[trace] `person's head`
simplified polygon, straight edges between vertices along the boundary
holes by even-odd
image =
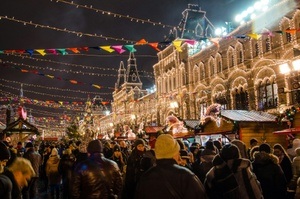
[[[260,145],[259,148],[259,152],[264,152],[269,154],[270,152],[271,154],[271,148],[269,144],[265,143],[264,143]]]
[[[256,138],[252,138],[251,140],[250,138],[250,144],[251,148],[257,145],[258,145],[258,140]]]
[[[181,165],[187,165],[185,164],[190,163],[190,156],[189,156],[187,151],[185,150],[180,150]]]
[[[285,150],[282,145],[278,144],[275,144],[273,147],[273,154],[277,156],[278,157],[284,156],[285,154]]]
[[[142,139],[137,139],[134,143],[134,148],[135,146],[136,150],[140,151],[144,151],[145,149],[145,141]]]
[[[229,160],[233,159],[237,159],[241,157],[240,154],[239,148],[235,145],[230,143],[229,144],[225,144],[222,148],[220,152],[220,156],[223,160],[227,162]]]
[[[21,189],[26,186],[28,186],[28,181],[33,177],[36,175],[29,160],[25,159],[26,158],[17,157],[9,167],[8,165],[8,170],[13,173],[14,178],[20,189]]]
[[[90,154],[98,153],[102,153],[103,149],[103,146],[101,142],[99,141],[101,140],[95,139],[97,140],[93,140],[89,142],[87,148],[87,152]]]
[[[6,164],[10,158],[10,153],[8,148],[4,143],[0,141],[0,174],[2,171],[3,167],[7,166],[6,165]]]
[[[26,142],[25,149],[27,150],[34,147],[32,142],[28,142],[27,144]]]
[[[122,148],[126,148],[127,146],[126,142],[123,140],[121,141],[120,142],[120,147]]]
[[[177,141],[169,134],[163,134],[159,136],[158,137],[155,144],[155,153],[156,159],[175,159],[177,162],[180,158],[180,153],[179,155],[180,147]]]
[[[113,148],[114,156],[118,157],[122,155],[121,149],[119,145],[117,144],[115,144]]]

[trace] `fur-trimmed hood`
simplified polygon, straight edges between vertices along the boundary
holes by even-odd
[[[254,163],[259,164],[265,165],[266,164],[270,164],[268,163],[272,162],[276,164],[279,164],[279,159],[275,155],[267,153],[263,151],[261,152],[255,152],[254,155]]]

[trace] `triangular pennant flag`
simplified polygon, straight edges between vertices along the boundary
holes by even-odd
[[[134,45],[124,45],[125,48],[130,52],[136,52],[136,48],[135,50]]]
[[[75,53],[80,53],[80,51],[76,48],[66,48],[69,50]]]
[[[196,41],[195,40],[191,40],[187,39],[189,40],[185,40],[185,42],[191,45],[195,45]]]
[[[17,53],[22,54],[26,51],[24,50],[16,50]]]
[[[56,55],[57,55],[57,53],[56,49],[47,49],[48,52],[53,54]]]
[[[112,47],[110,46],[100,46],[100,48],[110,53],[114,52],[115,50],[110,48]]]
[[[91,85],[96,88],[100,89],[102,88],[98,85],[94,84]]]
[[[77,84],[77,81],[75,80],[70,80],[69,79],[70,83],[75,84]]]
[[[21,72],[26,73],[30,71],[23,69],[22,70],[21,68]]]
[[[45,50],[43,49],[36,49],[37,52],[43,56],[46,55]]]
[[[248,34],[248,36],[254,39],[258,40],[261,36],[260,34],[253,33],[249,33],[251,34]]]
[[[142,40],[137,41],[135,45],[144,45],[148,43],[145,39],[140,39]]]
[[[211,38],[210,41],[216,45],[218,48],[219,46],[219,40],[220,42],[221,38],[216,37],[218,38]]]
[[[276,33],[283,34],[283,31],[277,30],[279,31],[273,31]]]
[[[81,50],[88,51],[89,49],[89,47],[80,47],[79,50]]]
[[[66,52],[66,49],[57,49],[57,51],[58,51],[63,55],[69,54]]]
[[[248,36],[244,35],[236,35],[235,38],[242,39],[244,39]]]
[[[52,75],[45,75],[48,77],[52,79],[55,77]]]
[[[273,37],[275,35],[270,31],[265,32],[261,33],[262,35],[271,36]]]
[[[121,45],[119,45],[117,46],[112,46],[113,50],[114,48],[116,52],[117,51],[120,55],[121,54],[126,51],[124,49],[123,50]]]
[[[155,49],[156,51],[160,51],[159,47],[158,49],[158,44],[160,43],[156,42],[154,43],[149,43],[148,45]]]
[[[27,49],[26,52],[31,56],[32,56],[34,52],[35,51],[31,49]]]
[[[94,46],[96,47],[88,47],[90,48],[98,50],[100,50],[100,47],[98,46]]]
[[[182,52],[181,45],[182,41],[180,40],[176,40],[172,42],[174,47],[175,47],[177,51]]]
[[[298,30],[294,29],[288,29],[284,31],[291,34],[296,34],[296,31]]]

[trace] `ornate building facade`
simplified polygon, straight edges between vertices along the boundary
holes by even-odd
[[[220,38],[217,44],[212,44],[199,50],[187,43],[182,43],[181,52],[172,45],[158,53],[158,62],[153,67],[157,92],[149,95],[142,88],[142,83],[139,79],[134,56],[130,55],[127,68],[121,63],[119,71],[119,77],[113,97],[113,110],[112,114],[103,118],[100,125],[103,129],[111,123],[110,128],[114,128],[119,124],[128,123],[133,120],[135,124],[143,123],[147,125],[153,124],[158,125],[164,125],[165,119],[169,114],[174,114],[183,119],[200,119],[205,113],[208,106],[215,103],[221,104],[223,109],[250,110],[266,111],[270,113],[278,113],[300,102],[300,65],[298,61],[300,57],[298,52],[300,39],[300,12],[297,8],[297,3],[292,0],[282,0],[271,6],[264,13],[238,27],[225,37]],[[282,68],[291,69],[285,73],[281,72]],[[199,28],[199,24],[195,23],[195,28]],[[202,35],[206,38],[211,35]]]

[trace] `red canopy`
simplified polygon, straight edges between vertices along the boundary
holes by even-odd
[[[284,129],[279,131],[275,131],[272,133],[277,134],[295,134],[300,133],[300,127],[294,127],[296,128],[292,128]]]

